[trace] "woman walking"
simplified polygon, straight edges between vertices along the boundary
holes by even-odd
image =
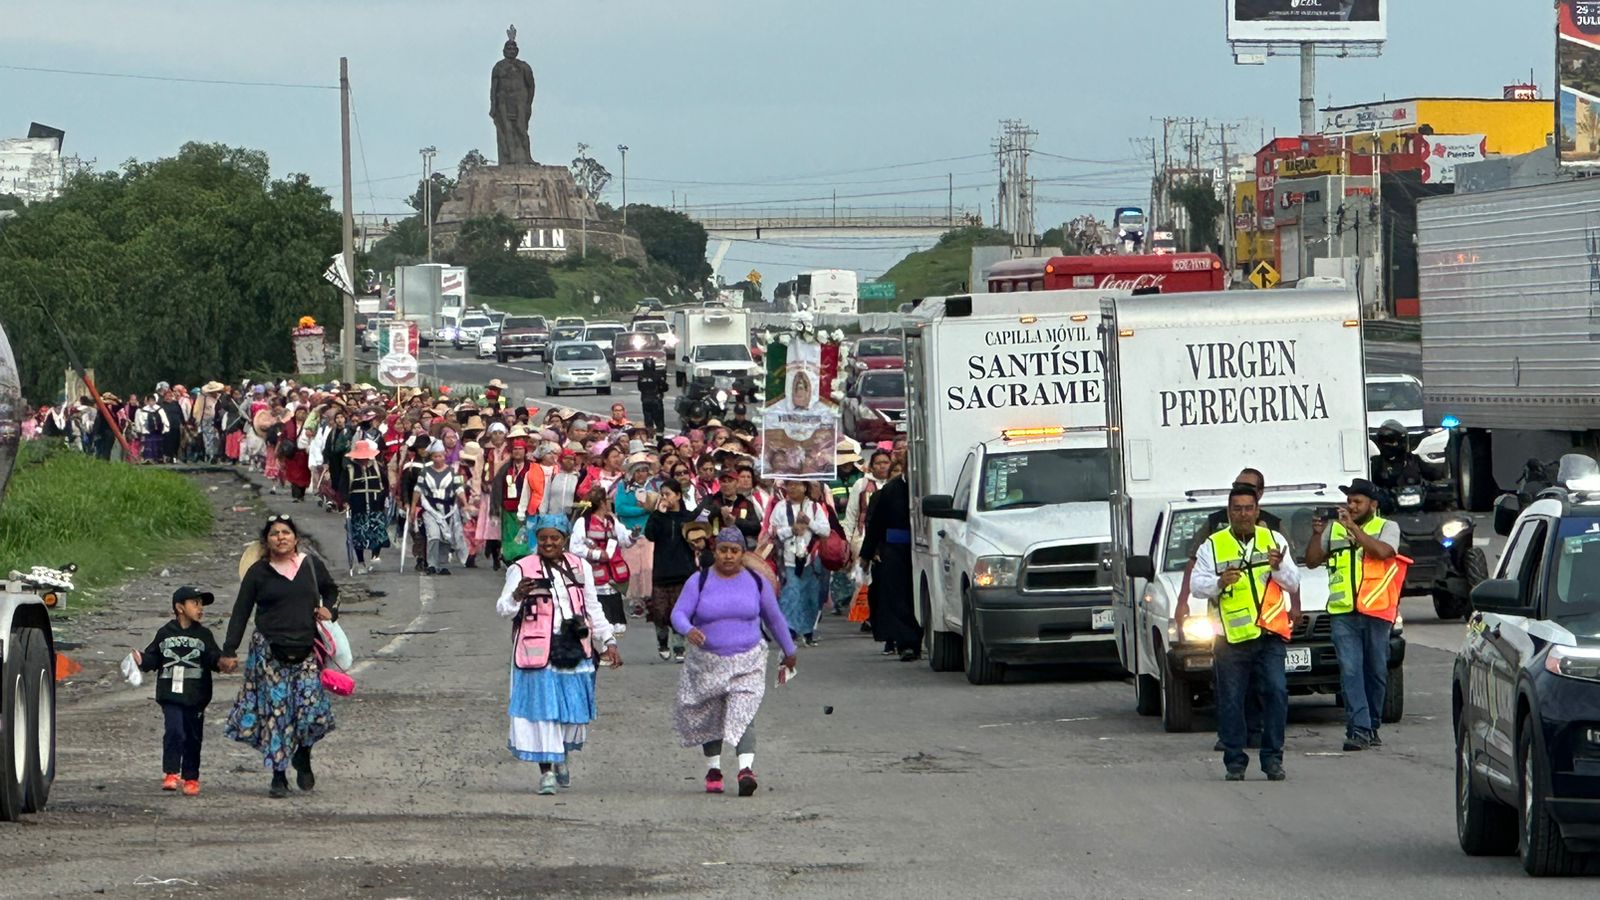
[[[273,772],[269,796],[280,799],[288,795],[287,769],[295,768],[299,789],[310,792],[316,784],[311,762],[311,748],[334,729],[334,719],[313,650],[319,622],[338,620],[337,586],[321,561],[300,551],[298,528],[288,515],[270,516],[261,532],[263,556],[245,570],[222,649],[222,672],[232,672],[237,666],[237,653],[247,623],[254,619],[254,632],[250,643],[240,692],[226,723],[225,736],[250,745],[262,753],[264,765]]]
[[[346,481],[348,488],[347,529],[353,558],[351,576],[359,568],[368,573],[380,563],[379,552],[389,546],[387,501],[389,488],[386,468],[376,463],[378,448],[373,441],[362,439],[348,453]],[[365,558],[371,553],[370,564]]]
[[[817,502],[808,498],[807,482],[795,480],[785,484],[786,497],[774,504],[767,518],[765,529],[767,540],[771,541],[776,551],[774,558],[780,576],[781,590],[779,601],[785,618],[797,635],[803,634],[807,647],[816,646],[815,628],[820,612],[820,585],[823,579],[814,551],[818,542],[829,533],[830,527],[827,511]]]
[[[311,474],[306,446],[309,442],[306,423],[308,415],[306,407],[302,406],[296,409],[292,417],[282,425],[278,447],[280,471],[280,482],[288,482],[294,502],[302,502],[310,484]]]
[[[621,552],[632,544],[638,532],[629,531],[613,513],[606,490],[596,484],[586,496],[589,506],[587,512],[575,521],[572,542],[572,552],[588,561],[593,569],[595,586],[607,619],[618,634],[626,632],[626,619],[621,592],[626,588],[630,573]]]
[[[518,639],[510,677],[508,750],[519,760],[537,763],[541,772],[538,794],[551,795],[572,783],[567,755],[584,747],[588,724],[596,718],[594,646],[602,647],[600,658],[611,666],[623,665],[613,634],[597,598],[590,564],[565,550],[569,524],[564,517],[539,515],[528,522],[536,542],[536,552],[508,566],[506,579],[495,608],[502,617],[515,617],[514,632]]]
[[[442,441],[435,439],[427,450],[432,463],[420,472],[416,486],[417,502],[426,539],[426,574],[450,576],[449,564],[452,554],[457,553],[464,559],[466,555],[461,510],[465,502],[463,482],[456,469],[447,462],[447,452]]]
[[[491,508],[498,511],[500,519],[500,552],[502,563],[509,565],[530,552],[529,540],[524,528],[530,506],[529,490],[536,484],[543,487],[542,477],[530,480],[530,474],[536,466],[527,459],[528,439],[524,433],[513,436],[509,443],[509,457],[495,474],[492,490]],[[537,511],[543,494],[531,503],[531,510]]]
[[[653,564],[653,550],[650,539],[643,531],[657,497],[653,484],[652,459],[642,451],[628,457],[625,478],[614,487],[613,500],[616,517],[634,538],[630,546],[623,550],[623,556],[631,573],[627,581],[625,599],[637,618],[643,616],[645,601],[650,595]]]
[[[671,620],[673,608],[685,582],[700,569],[699,553],[690,543],[689,529],[693,528],[704,540],[710,530],[707,524],[695,522],[695,512],[685,504],[681,486],[673,481],[664,481],[660,486],[659,500],[645,523],[644,534],[652,543],[654,572],[651,592],[646,603],[646,618],[655,628],[659,657],[664,661],[675,657],[680,664],[685,658],[684,638],[673,631]]]
[[[754,720],[764,694],[767,647],[762,637],[762,627],[776,637],[784,653],[782,665],[792,671],[796,665],[796,651],[790,627],[773,596],[770,583],[745,566],[744,536],[734,527],[726,527],[716,537],[714,566],[688,579],[672,612],[673,628],[691,644],[678,688],[674,723],[684,747],[700,745],[708,763],[704,789],[709,793],[723,793],[722,754],[726,742],[736,745],[738,793],[743,798],[754,794],[758,786],[754,771],[755,741]]]

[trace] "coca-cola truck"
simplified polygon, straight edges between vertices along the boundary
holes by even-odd
[[[1140,290],[1157,289],[1164,294],[1223,290],[1226,286],[1226,272],[1219,256],[1207,253],[1037,257],[1002,261],[991,266],[984,275],[989,293],[1083,289],[1100,290]]]

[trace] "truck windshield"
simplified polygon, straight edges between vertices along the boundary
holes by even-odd
[[[906,391],[903,371],[888,371],[864,374],[859,381],[859,393],[861,397],[872,399],[895,398],[904,398]]]
[[[1107,501],[1110,492],[1108,451],[1104,448],[1062,449],[993,453],[985,457],[980,488],[979,511],[998,511],[1074,502]]]
[[[1174,514],[1166,533],[1163,571],[1179,572],[1184,569],[1191,553],[1202,539],[1209,536],[1207,532],[1207,520],[1213,513],[1222,512],[1223,506],[1212,506],[1180,510]],[[1262,511],[1276,516],[1283,532],[1295,554],[1296,561],[1304,566],[1304,552],[1311,538],[1311,526],[1317,506],[1305,504],[1269,504],[1262,505]]]
[[[747,362],[751,361],[750,353],[748,348],[738,344],[728,344],[726,345],[703,345],[695,349],[694,357],[696,361],[711,362],[726,362],[730,361]]]
[[[538,317],[510,316],[503,320],[502,325],[503,330],[528,329],[541,329],[545,327],[542,319]]]
[[[903,356],[903,346],[898,339],[864,339],[858,342],[853,352],[854,356]]]
[[[1565,517],[1561,522],[1558,533],[1548,615],[1550,619],[1577,634],[1600,634],[1600,517]]]

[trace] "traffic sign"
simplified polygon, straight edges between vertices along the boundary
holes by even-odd
[[[897,296],[895,282],[867,282],[858,285],[858,298],[862,300],[894,300]]]
[[[1275,287],[1281,280],[1280,273],[1269,263],[1263,260],[1255,268],[1249,277],[1250,282],[1258,289],[1269,289]]]
[[[759,285],[763,279],[761,273],[757,270],[752,269],[748,274],[746,280],[754,284]]]

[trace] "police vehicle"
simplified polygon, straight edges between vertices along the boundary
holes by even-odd
[[[1468,634],[1453,668],[1452,708],[1456,739],[1457,832],[1463,850],[1472,855],[1519,852],[1525,871],[1534,876],[1578,874],[1591,865],[1600,866],[1600,464],[1575,453],[1562,458],[1557,482],[1522,510],[1515,494],[1502,497],[1495,510],[1495,530],[1510,538],[1491,579],[1474,588]]]

